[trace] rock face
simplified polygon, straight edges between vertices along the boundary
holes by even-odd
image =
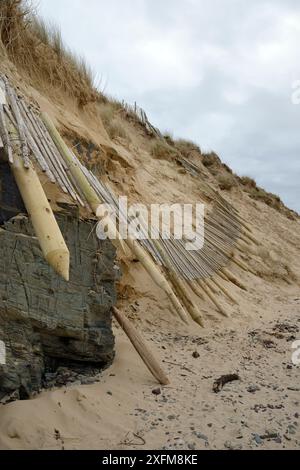
[[[53,371],[60,366],[69,367],[83,365],[99,367],[106,366],[114,359],[114,341],[111,322],[111,308],[116,301],[115,281],[120,273],[115,264],[115,250],[110,241],[99,241],[95,234],[95,222],[78,219],[77,208],[65,207],[56,217],[70,251],[71,260],[69,284],[60,278],[45,261],[29,220],[25,215],[13,215],[19,212],[20,198],[9,173],[1,170],[4,165],[0,166],[0,326],[0,340],[5,347],[6,363],[0,366],[0,398],[13,394],[18,398],[26,398],[41,388],[45,371]],[[8,192],[1,191],[5,186],[9,186],[10,197]]]

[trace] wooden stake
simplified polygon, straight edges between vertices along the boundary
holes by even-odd
[[[219,291],[213,283],[211,282],[211,278],[207,278],[206,277],[205,282],[212,292],[213,294],[218,295],[220,292]]]
[[[200,291],[198,284],[196,284],[196,281],[192,280],[190,281],[189,282],[189,286],[196,296],[200,298],[202,300],[206,300]]]
[[[228,297],[234,304],[238,304],[237,300],[234,297],[218,280],[215,277],[211,279],[211,283],[212,282]]]
[[[204,327],[204,322],[203,317],[198,308],[192,300],[191,296],[188,291],[188,285],[186,285],[184,281],[171,272],[169,272],[170,279],[176,291],[184,305],[186,309],[192,318],[196,323],[202,327]]]
[[[260,246],[260,242],[252,235],[246,230],[244,230],[243,233],[244,237],[245,237],[251,241],[251,242],[257,246]],[[240,237],[243,239],[243,236]]]
[[[141,335],[123,313],[121,313],[118,309],[114,307],[113,310],[114,315],[119,324],[126,334],[134,347],[145,364],[148,369],[151,373],[157,380],[160,384],[165,385],[171,384],[169,379],[150,350],[145,341]]]
[[[203,280],[198,282],[199,286],[203,289],[206,294],[215,305],[220,313],[224,316],[227,317],[229,317],[229,315],[226,311],[219,303],[215,298],[211,290],[210,289]]]
[[[243,283],[235,276],[232,274],[230,270],[226,268],[222,268],[222,269],[220,272],[220,274],[222,274],[231,282],[241,289],[245,291],[247,291],[247,289]]]
[[[256,276],[256,273],[242,261],[236,258],[236,256],[233,256],[232,261],[243,270],[246,272],[250,272],[252,274]]]
[[[63,277],[67,282],[69,279],[69,270],[70,254],[55,218],[38,176],[30,163],[29,169],[25,169],[23,159],[19,155],[16,149],[11,167],[12,171],[26,208],[42,250],[44,257],[57,273]],[[17,136],[14,129],[14,142]]]

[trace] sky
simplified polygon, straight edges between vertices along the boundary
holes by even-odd
[[[253,177],[260,186],[279,195],[288,206],[300,212],[300,0],[55,0],[38,0],[40,16],[61,26],[63,38],[69,47],[85,57],[95,72],[101,88],[105,93],[131,103],[137,102],[146,111],[153,125],[178,137],[193,140],[205,151],[215,151],[238,175]]]

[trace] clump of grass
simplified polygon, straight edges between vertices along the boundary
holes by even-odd
[[[51,37],[52,36],[49,31],[50,30],[49,23],[47,23],[41,18],[36,17],[38,16],[32,16],[31,21],[32,28],[36,36],[41,42],[43,44],[47,46],[49,46],[52,44]],[[56,27],[53,25],[51,29],[53,30]],[[61,35],[60,33],[60,37],[61,39]]]
[[[90,102],[105,99],[97,89],[93,72],[84,59],[76,55],[64,45],[61,33],[58,27],[39,18],[34,12],[30,2],[23,0],[0,0],[0,44],[2,50],[15,65],[26,71],[31,78],[36,80],[39,86],[43,83],[49,88],[59,88],[78,100],[78,104],[82,106]]]
[[[291,211],[285,207],[281,200],[279,196],[272,193],[266,191],[262,188],[257,186],[256,182],[253,178],[246,176],[239,178],[241,183],[244,187],[244,189],[249,195],[254,200],[262,202],[271,207],[283,213],[288,216]]]
[[[283,206],[280,197],[272,193],[267,192],[262,188],[258,187],[256,182],[253,178],[246,176],[240,177],[240,181],[246,191],[252,199],[263,202],[267,205],[275,209],[280,210]]]
[[[175,146],[178,151],[186,158],[187,158],[192,154],[190,153],[197,152],[200,156],[201,154],[201,150],[199,146],[193,142],[188,140],[182,139],[180,139],[175,142]]]
[[[107,127],[110,125],[114,118],[116,114],[114,107],[111,103],[103,103],[98,107],[100,115],[102,121],[104,126]]]
[[[230,190],[234,187],[237,186],[237,182],[233,174],[227,174],[225,175],[219,175],[217,179],[218,179],[218,183],[221,190],[225,190],[229,191]]]
[[[259,187],[255,186],[257,187],[253,187],[249,188],[248,192],[251,198],[255,199],[255,200],[263,202],[267,205],[274,208],[274,209],[279,210],[281,209],[282,205],[281,199],[276,195],[272,193],[267,192],[263,189]]]
[[[163,136],[168,145],[172,146],[173,148],[175,144],[174,138],[172,134],[173,133],[167,132],[163,134]]]
[[[243,176],[245,177],[241,177],[240,180],[243,185],[249,188],[256,188],[257,186],[257,185],[254,179],[247,176]]]
[[[110,123],[105,126],[107,132],[111,139],[121,138],[124,139],[129,140],[129,136],[124,127],[120,119],[114,118]]]
[[[211,153],[205,154],[202,155],[202,162],[205,167],[211,167],[216,165],[221,166],[221,162],[220,159],[216,153],[212,152]]]
[[[177,156],[178,158],[178,152],[164,140],[160,139],[156,139],[151,145],[151,153],[154,158],[165,160],[172,160],[176,159]]]

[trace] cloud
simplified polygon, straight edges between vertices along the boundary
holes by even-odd
[[[40,11],[43,16],[60,23],[66,42],[74,49],[85,56],[106,85],[106,92],[130,102],[137,101],[148,113],[154,124],[179,136],[192,139],[205,149],[214,149],[235,172],[253,177],[268,190],[278,193],[289,206],[300,211],[300,131],[300,105],[293,105],[291,99],[293,82],[300,79],[300,62],[298,48],[300,41],[300,4],[298,0],[253,0],[249,2],[238,0],[114,0],[108,2],[101,0],[40,0]]]

